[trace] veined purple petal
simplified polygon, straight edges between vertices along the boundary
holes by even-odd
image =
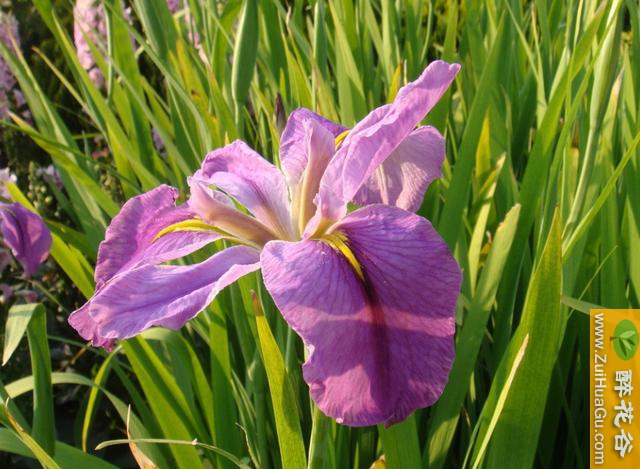
[[[383,422],[387,425],[403,420],[416,409],[433,404],[439,397],[446,383],[454,355],[453,336],[455,330],[454,309],[460,289],[461,273],[446,245],[427,220],[407,211],[384,205],[374,205],[352,212],[336,227],[347,239],[347,244],[360,265],[364,278],[362,282],[346,257],[321,240],[306,240],[295,243],[276,241],[266,244],[261,257],[265,285],[288,323],[303,338],[311,354],[303,369],[305,381],[309,384],[312,397],[324,413],[342,423],[354,426],[372,425]]]
[[[200,175],[198,173],[188,179],[191,192],[188,204],[191,210],[208,223],[241,240],[260,246],[266,244],[269,240],[277,238],[274,232],[255,218],[242,212],[235,207],[231,199],[224,193],[210,187],[210,180],[202,179]]]
[[[194,213],[185,205],[176,207],[175,202],[178,196],[178,190],[169,186],[163,185],[148,192],[132,198],[126,202],[119,213],[114,217],[106,231],[105,240],[100,244],[95,272],[96,289],[100,289],[106,282],[119,272],[132,268],[142,262],[163,262],[183,257],[220,238],[215,232],[176,232],[168,233],[154,241],[159,232],[165,228],[178,222],[194,218]]]
[[[308,156],[307,151],[307,146],[305,142],[305,129],[304,122],[310,120],[314,121],[328,131],[335,138],[346,130],[347,128],[330,121],[308,109],[304,108],[298,108],[291,113],[287,121],[286,126],[281,136],[280,145],[280,157],[282,168],[289,186],[296,186],[300,181],[307,165]]]
[[[431,182],[441,176],[443,163],[445,155],[445,142],[438,130],[430,126],[423,126],[415,130],[405,138],[391,154],[373,173],[360,189],[353,200],[358,204],[365,205],[377,203],[392,205],[414,212],[419,209],[424,197],[425,192]]]
[[[379,165],[383,163],[414,129],[438,101],[454,79],[460,67],[458,64],[451,64],[441,61],[435,61],[429,65],[419,78],[400,89],[393,103],[375,109],[354,127],[346,138],[329,165],[322,179],[318,199],[320,218],[336,221],[346,214],[346,206],[356,195],[358,191]],[[320,222],[316,217],[315,224]]]
[[[69,322],[83,338],[92,342],[94,346],[110,348],[115,340],[130,338],[153,326],[162,326],[174,329],[180,328],[208,305],[222,289],[239,278],[259,268],[259,251],[245,246],[234,246],[218,253],[201,263],[187,266],[161,265],[144,264],[116,275],[81,308],[75,311],[69,318]]]
[[[200,170],[194,175],[195,179],[213,184],[235,199],[253,213],[258,220],[278,234],[286,238],[291,237],[292,231],[290,224],[288,191],[282,172],[243,142],[239,140],[211,152],[207,155]]]
[[[49,229],[40,217],[17,203],[10,204],[0,204],[0,229],[5,244],[9,247],[16,258],[23,266],[26,276],[30,277],[45,260],[48,256],[52,241]]]

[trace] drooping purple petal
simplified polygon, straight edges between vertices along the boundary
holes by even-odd
[[[166,234],[154,241],[160,231],[175,223],[194,218],[194,213],[185,205],[176,207],[175,202],[178,196],[178,190],[169,186],[163,185],[148,192],[132,198],[126,202],[107,229],[104,241],[100,244],[95,272],[96,289],[100,289],[106,282],[119,272],[129,269],[142,262],[163,262],[183,257],[220,238],[219,234],[212,232],[195,232],[179,231]]]
[[[415,130],[405,138],[391,154],[373,173],[360,189],[353,200],[358,204],[365,205],[377,203],[392,205],[414,212],[419,209],[424,197],[426,190],[431,182],[441,176],[443,163],[445,155],[445,142],[438,130],[430,126],[423,126]]]
[[[161,265],[144,264],[116,275],[81,308],[75,311],[69,318],[69,322],[83,338],[92,342],[94,346],[110,348],[115,340],[130,338],[153,326],[162,326],[174,329],[178,329],[204,309],[222,289],[239,278],[259,268],[259,251],[245,246],[235,246],[220,252],[201,263],[187,266]]]
[[[287,182],[290,186],[294,186],[299,183],[307,165],[308,156],[307,151],[307,146],[305,142],[305,130],[304,121],[311,120],[320,125],[333,135],[334,139],[346,130],[347,128],[328,120],[308,109],[304,108],[298,108],[291,113],[288,119],[280,141],[280,157],[281,163]]]
[[[429,65],[419,78],[400,89],[393,103],[375,109],[354,127],[346,138],[329,165],[322,179],[318,198],[319,214],[313,222],[319,224],[321,218],[336,221],[346,214],[346,206],[355,196],[360,188],[380,164],[384,162],[415,128],[442,96],[455,77],[460,67],[458,64],[451,64],[441,61],[435,61]]]
[[[347,258],[321,240],[306,240],[295,243],[276,241],[267,243],[261,257],[265,285],[288,323],[303,339],[309,348],[310,356],[303,369],[305,381],[309,384],[312,397],[324,413],[347,425],[360,426],[384,423],[388,425],[402,420],[416,409],[433,404],[439,397],[446,383],[454,355],[453,336],[455,330],[454,309],[460,288],[461,274],[446,245],[427,220],[407,211],[384,205],[374,205],[352,212],[336,228],[346,237],[348,245],[360,264],[364,278],[362,282]]]
[[[0,204],[0,229],[5,244],[9,247],[16,258],[23,266],[26,276],[30,277],[47,258],[51,247],[52,239],[49,229],[40,217],[17,203],[11,204]]]
[[[214,150],[207,155],[200,170],[194,175],[194,179],[205,181],[218,187],[236,200],[254,214],[257,219],[275,232],[287,238],[292,235],[292,228],[290,224],[288,193],[287,187],[282,173],[272,164],[258,154],[243,142],[238,140],[231,143],[220,149]]]

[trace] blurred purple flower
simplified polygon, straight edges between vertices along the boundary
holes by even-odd
[[[52,241],[51,235],[46,225],[40,217],[17,203],[0,203],[0,232],[3,238],[4,244],[8,246],[17,260],[21,263],[27,277],[30,277],[47,258]]]
[[[167,0],[167,6],[169,10],[172,14],[175,14],[182,6],[182,1],[180,0]]]
[[[261,268],[266,287],[289,325],[302,337],[310,353],[302,371],[313,398],[324,413],[347,425],[357,426],[399,422],[416,409],[435,403],[445,386],[454,356],[454,310],[461,282],[461,272],[447,246],[427,220],[415,214],[429,182],[440,176],[445,150],[443,138],[434,127],[416,127],[451,84],[460,66],[438,61],[431,64],[417,80],[400,89],[394,102],[374,110],[349,131],[303,108],[292,113],[282,134],[280,153],[282,172],[239,140],[208,154],[199,170],[188,180],[191,194],[187,204],[176,207],[177,190],[164,185],[128,201],[110,225],[100,247],[95,273],[96,291],[92,298],[69,318],[71,325],[96,346],[110,347],[115,340],[129,338],[152,326],[179,328],[205,308],[222,289],[242,276]],[[186,266],[164,265],[222,237],[236,244],[200,263]],[[365,206],[347,214],[347,206],[352,200]],[[244,206],[253,216],[237,209],[233,200]]]

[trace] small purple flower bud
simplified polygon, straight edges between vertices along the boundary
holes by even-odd
[[[282,97],[279,92],[276,97],[274,109],[274,120],[276,129],[279,135],[281,135],[285,128],[287,120],[286,112],[283,103]]]

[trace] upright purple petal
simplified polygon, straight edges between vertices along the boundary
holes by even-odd
[[[308,109],[304,108],[298,108],[291,113],[288,119],[280,141],[280,160],[288,185],[293,186],[299,183],[306,168],[308,159],[307,148],[305,141],[305,121],[311,120],[322,126],[335,138],[346,130],[347,128],[328,120]]]
[[[69,318],[69,322],[84,339],[91,341],[93,345],[110,348],[115,340],[130,338],[153,326],[162,326],[174,329],[178,329],[204,309],[222,289],[239,278],[259,268],[259,251],[245,246],[235,246],[220,252],[201,263],[187,266],[161,265],[144,264],[116,275],[81,308],[75,311]]]
[[[321,240],[306,240],[295,243],[273,241],[266,245],[261,257],[265,284],[286,320],[308,345],[310,355],[302,370],[313,398],[323,412],[341,423],[354,426],[372,425],[383,422],[387,425],[403,420],[416,409],[433,404],[439,397],[446,383],[454,355],[453,336],[455,330],[454,309],[460,288],[461,274],[446,245],[427,220],[405,210],[383,205],[373,205],[352,213],[337,226],[360,265],[363,275],[361,279],[345,256]]]
[[[175,223],[194,218],[194,213],[184,205],[176,207],[175,202],[178,196],[178,190],[169,186],[163,185],[148,192],[132,198],[125,203],[121,210],[112,221],[106,232],[104,241],[100,244],[95,272],[96,288],[99,289],[118,272],[129,269],[142,262],[160,262],[176,259],[189,254],[221,237],[213,232],[176,232],[168,233],[153,241],[160,231]]]
[[[16,258],[23,266],[26,276],[30,277],[47,258],[51,247],[52,241],[49,229],[40,217],[17,203],[11,204],[0,204],[0,229],[5,244],[9,247]]]
[[[303,122],[303,140],[306,158],[304,171],[298,182],[290,187],[292,198],[292,210],[298,232],[302,233],[308,221],[314,214],[316,210],[314,199],[318,191],[322,176],[335,152],[335,136],[320,123],[310,119]]]
[[[258,154],[242,141],[236,141],[224,147],[210,152],[206,157],[200,170],[194,175],[194,179],[205,181],[216,186],[235,199],[253,213],[258,220],[283,237],[290,237],[292,233],[292,228],[290,224],[288,190],[282,173],[272,164]]]
[[[430,126],[423,126],[415,130],[405,138],[391,154],[373,173],[360,189],[353,200],[358,204],[365,205],[377,203],[392,205],[414,212],[419,209],[424,197],[425,192],[431,182],[441,176],[443,163],[445,155],[445,142],[438,130]]]
[[[318,201],[321,218],[336,221],[346,214],[346,205],[354,198],[361,187],[373,173],[377,167],[383,163],[414,129],[438,101],[452,82],[460,68],[458,64],[451,64],[441,61],[435,61],[429,65],[419,78],[400,89],[393,103],[377,108],[356,125],[346,138],[327,169],[321,183]],[[314,223],[320,223],[317,218]]]

